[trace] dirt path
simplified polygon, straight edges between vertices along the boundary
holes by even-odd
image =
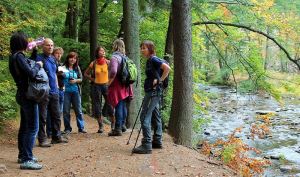
[[[7,177],[25,177],[40,176],[59,177],[63,176],[76,177],[101,177],[114,176],[131,177],[140,176],[144,177],[149,176],[166,176],[170,177],[183,176],[210,176],[214,177],[227,176],[235,176],[232,172],[222,165],[208,163],[209,160],[194,150],[181,146],[175,145],[167,135],[164,135],[163,149],[159,150],[153,150],[152,155],[141,155],[137,154],[131,155],[131,151],[138,131],[134,131],[133,137],[130,144],[126,145],[130,132],[129,130],[120,137],[108,137],[109,126],[105,126],[105,133],[101,135],[95,133],[98,128],[95,120],[85,115],[87,134],[78,134],[73,115],[72,124],[74,132],[71,133],[69,143],[65,144],[58,144],[54,145],[50,148],[46,148],[34,147],[34,153],[44,166],[42,170],[34,171],[24,170],[20,170],[16,161],[18,152],[16,142],[17,126],[11,125],[6,128],[4,134],[0,136],[0,165],[4,164],[8,171],[1,171],[0,176]]]

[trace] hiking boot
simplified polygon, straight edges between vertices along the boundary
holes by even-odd
[[[151,154],[152,152],[152,150],[151,149],[147,149],[143,146],[142,145],[138,147],[133,149],[132,152],[132,153],[141,154]]]
[[[53,137],[51,143],[54,144],[64,143],[68,143],[68,140],[62,137],[61,137],[57,139],[53,139]]]
[[[18,158],[17,163],[20,164],[24,163],[24,161],[20,158]],[[38,159],[36,157],[32,157],[32,161],[36,163],[38,162]]]
[[[36,170],[38,170],[42,169],[43,166],[39,164],[38,163],[33,161],[34,160],[30,160],[30,161],[23,162],[20,166],[20,169]]]
[[[78,131],[79,133],[83,133],[84,134],[88,132],[84,129],[83,129]]]
[[[108,133],[108,136],[122,136],[122,131],[118,129],[116,129],[112,130],[112,131]]]
[[[127,130],[127,128],[124,124],[122,127],[122,132],[126,132]]]
[[[46,139],[45,141],[44,141],[40,143],[39,142],[39,147],[43,147],[48,148],[46,147],[51,147],[50,141],[49,143]]]
[[[162,149],[162,144],[152,142],[152,148],[155,149]]]

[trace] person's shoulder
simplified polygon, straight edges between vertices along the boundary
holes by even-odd
[[[162,63],[162,59],[160,59],[160,58],[156,56],[152,56],[151,59],[151,61],[155,63],[160,64]]]

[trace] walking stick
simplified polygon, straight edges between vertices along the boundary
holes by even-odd
[[[129,145],[132,134],[138,119],[140,113],[144,102],[144,97],[141,104],[141,105],[136,118],[134,124],[132,128],[132,130],[128,139],[127,144],[128,145]]]

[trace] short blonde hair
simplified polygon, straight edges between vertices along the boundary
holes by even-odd
[[[59,47],[55,47],[53,50],[53,54],[52,52],[53,55],[56,51],[60,51],[63,56],[64,51],[63,48]]]
[[[117,51],[123,54],[125,54],[125,45],[123,41],[124,40],[118,39],[116,39],[113,43],[113,51]]]

